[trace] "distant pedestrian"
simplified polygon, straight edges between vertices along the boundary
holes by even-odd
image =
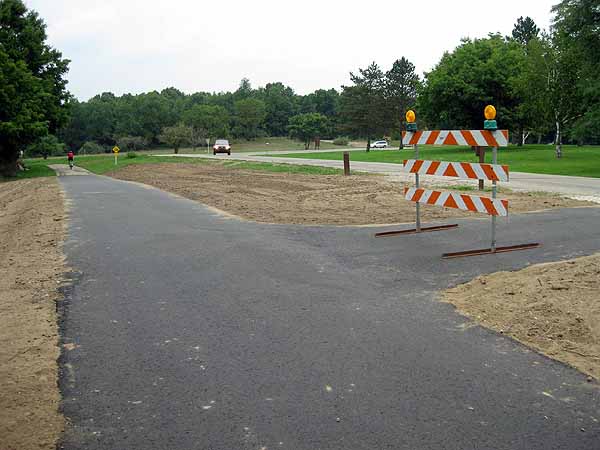
[[[71,170],[72,169],[74,164],[74,155],[73,151],[70,150],[67,155],[68,159],[68,163]]]
[[[314,143],[315,141],[315,149],[320,149],[320,138],[318,137],[316,137]]]

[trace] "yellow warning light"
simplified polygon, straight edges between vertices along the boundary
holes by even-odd
[[[496,117],[496,110],[494,106],[492,105],[487,105],[484,110],[484,115],[487,120],[494,120]]]
[[[406,121],[409,123],[414,123],[416,119],[416,115],[414,111],[412,110],[408,110],[406,113]]]

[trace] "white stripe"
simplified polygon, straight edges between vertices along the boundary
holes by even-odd
[[[442,192],[441,194],[435,203],[435,205],[441,206],[445,206],[445,203],[448,198],[450,195],[450,193],[448,192]]]
[[[423,163],[419,169],[419,173],[422,174],[426,173],[427,169],[431,166],[432,162],[433,161],[425,160],[424,159]]]
[[[470,178],[466,173],[460,163],[454,163],[452,164],[459,177],[459,178],[468,179]]]
[[[509,180],[508,174],[501,165],[492,165],[492,168],[494,172],[499,180],[499,181],[503,181],[508,182]]]
[[[469,196],[473,202],[478,212],[488,213],[487,212],[487,211],[480,198],[481,197],[473,196]]]
[[[405,198],[410,201],[412,201],[412,199],[416,191],[416,188],[412,187],[414,188],[409,188],[405,195]]]
[[[450,132],[447,130],[441,130],[440,133],[437,138],[434,145],[443,145],[444,142]]]
[[[453,193],[452,196],[457,204],[457,205],[459,209],[468,211],[468,209],[461,196],[457,193]]]
[[[492,199],[492,201],[497,211],[499,216],[506,216],[509,214],[508,213],[503,204],[501,200],[496,199]]]
[[[419,201],[419,202],[426,203],[431,196],[433,192],[432,190],[425,190],[423,195]]]
[[[491,132],[499,147],[503,147],[508,146],[508,144],[507,140],[501,130],[497,130]]]
[[[479,163],[471,163],[470,165],[471,167],[478,177],[478,179],[483,179],[483,180],[487,179],[487,176]]]
[[[488,146],[488,144],[481,131],[479,130],[471,130],[469,131],[476,142],[478,146]]]
[[[414,166],[415,160],[407,160],[404,166],[405,171],[406,171],[410,172]]]
[[[414,134],[414,132],[406,132],[406,133],[403,138],[403,144],[406,145],[410,145],[410,141]]]
[[[422,135],[421,135],[419,139],[418,144],[422,145],[426,143],[427,140],[431,134],[431,131],[424,131]]]
[[[459,145],[468,145],[467,142],[459,130],[452,130],[451,133]]]
[[[435,175],[442,176],[444,176],[444,173],[446,169],[450,164],[449,162],[442,161],[440,165],[438,167],[436,171]]]

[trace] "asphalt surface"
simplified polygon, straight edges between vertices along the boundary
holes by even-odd
[[[438,291],[484,273],[521,268],[529,264],[589,254],[600,250],[600,208],[583,208],[514,216],[499,222],[499,246],[539,240],[543,246],[535,250],[443,261],[440,253],[485,246],[489,236],[488,220],[462,220],[457,230],[391,238],[373,238],[374,228],[312,227],[257,224],[225,218],[199,204],[152,188],[96,176],[60,177],[71,205],[69,238],[65,246],[69,264],[76,273],[62,305],[62,341],[78,346],[61,356],[63,409],[70,422],[60,448],[125,450],[350,449],[600,449],[600,388],[575,370],[538,354],[503,336],[474,325],[436,298]]]
[[[500,185],[516,191],[537,192],[549,192],[559,194],[573,198],[600,203],[600,178],[539,174],[510,171],[510,183],[500,183]],[[183,157],[219,159],[229,159],[302,165],[310,165],[343,169],[343,161],[284,157],[278,155],[294,152],[275,152],[249,153],[235,153],[230,156],[220,154],[215,156],[204,154],[180,154],[176,157]],[[358,172],[375,173],[386,175],[391,181],[408,182],[414,182],[414,175],[406,172],[401,164],[352,161],[351,155],[351,169]],[[448,185],[457,184],[461,185],[470,184],[477,185],[477,180],[454,179],[446,177],[426,176],[424,182]],[[412,158],[414,153],[410,150],[404,150],[407,158]],[[346,151],[365,151],[362,149],[340,149]],[[331,152],[336,150],[320,150],[315,152],[318,153]],[[160,155],[164,156],[176,156],[174,155]],[[312,149],[309,153],[315,153]]]

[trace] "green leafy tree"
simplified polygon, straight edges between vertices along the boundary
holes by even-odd
[[[554,46],[560,53],[560,60],[574,64],[575,67],[564,68],[565,71],[577,69],[575,78],[571,80],[571,89],[576,88],[578,92],[577,98],[579,102],[578,115],[570,127],[572,136],[579,142],[600,143],[600,8],[597,0],[563,0],[552,8],[555,15],[552,28]]]
[[[239,100],[234,103],[235,121],[234,134],[245,139],[253,139],[257,137],[261,134],[264,121],[266,117],[266,110],[265,103],[261,100],[251,98]]]
[[[126,151],[131,151],[140,150],[147,146],[148,144],[147,140],[140,136],[123,136],[116,139],[117,144],[120,149]]]
[[[290,137],[298,140],[304,143],[305,149],[309,148],[311,143],[324,134],[328,128],[328,120],[326,116],[318,113],[306,113],[291,117],[289,123],[288,128]]]
[[[279,82],[275,83],[268,83],[263,89],[259,89],[256,94],[257,98],[261,99],[265,104],[265,131],[270,136],[284,136],[287,132],[287,125],[291,117],[295,114],[296,108],[295,95],[293,90]]]
[[[512,32],[512,38],[521,44],[525,46],[533,39],[538,37],[540,30],[535,23],[532,18],[528,17],[524,17],[520,16],[517,20]]]
[[[408,109],[414,106],[417,96],[417,92],[421,83],[419,77],[415,72],[415,68],[413,64],[403,57],[395,61],[391,69],[386,73],[385,78],[386,102],[392,114],[392,120],[397,129],[402,131],[405,121],[405,114]],[[400,140],[400,148],[403,148],[402,140]]]
[[[178,154],[179,150],[181,147],[189,144],[192,137],[192,128],[183,124],[179,124],[177,125],[164,128],[159,136],[160,141],[166,144],[174,149],[174,153]]]
[[[430,127],[449,128],[480,129],[483,125],[483,110],[486,104],[493,104],[497,108],[499,125],[503,128],[518,128],[518,120],[516,111],[522,99],[514,87],[522,72],[525,61],[525,53],[521,45],[513,40],[507,40],[496,34],[484,39],[465,39],[452,53],[446,53],[432,71],[426,74],[424,87],[419,92],[417,113]]]
[[[65,154],[65,144],[61,143],[56,136],[52,135],[46,135],[41,138],[33,144],[29,145],[24,152],[27,157],[37,157],[41,156],[45,159],[50,156],[57,156]]]
[[[192,128],[192,144],[194,148],[198,145],[206,138],[211,139],[227,137],[229,126],[229,115],[226,109],[220,106],[204,105],[196,105],[183,113],[183,119],[184,123]]]
[[[28,11],[22,0],[0,0],[0,176],[12,176],[16,175],[19,150],[50,133],[54,133],[69,118],[66,105],[70,98],[64,77],[68,69],[68,60],[62,58],[61,53],[46,44],[46,28],[43,21],[35,11]]]
[[[341,128],[356,136],[363,136],[367,138],[366,152],[370,151],[370,142],[376,135],[385,133],[390,126],[390,114],[386,105],[385,90],[385,78],[383,73],[374,61],[367,69],[359,69],[359,75],[351,73],[350,76],[354,86],[343,86],[340,101]]]

